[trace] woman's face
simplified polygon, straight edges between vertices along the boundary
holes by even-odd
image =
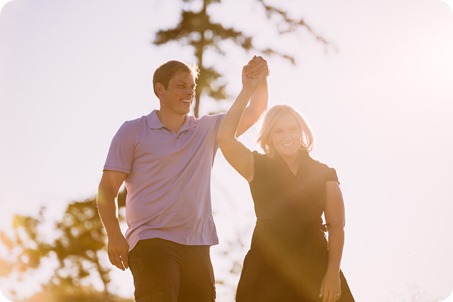
[[[270,138],[270,142],[274,149],[280,156],[284,157],[293,156],[297,154],[300,149],[301,145],[301,131],[298,123],[295,117],[291,113],[286,113],[278,119],[276,123],[271,132]]]

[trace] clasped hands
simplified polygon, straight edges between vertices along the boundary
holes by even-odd
[[[250,84],[254,86],[258,85],[261,80],[265,79],[270,73],[266,60],[260,56],[254,56],[248,63],[248,64],[243,67],[242,75],[242,79],[243,85]]]

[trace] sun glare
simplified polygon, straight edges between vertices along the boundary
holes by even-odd
[[[442,301],[443,302],[453,302],[453,290],[450,295],[447,299]]]
[[[4,5],[5,5],[9,2],[13,1],[11,0],[0,0],[0,12]]]
[[[445,3],[449,6],[452,11],[453,11],[453,0],[440,0]]]
[[[3,293],[2,293],[0,289],[0,302],[14,302],[10,300],[8,300],[8,299],[4,297]]]

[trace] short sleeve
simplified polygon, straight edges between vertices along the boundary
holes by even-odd
[[[326,174],[325,172],[326,177],[326,181],[335,181],[339,183],[338,177],[335,169],[326,166]]]
[[[215,134],[215,138],[216,138],[214,142],[215,142],[215,150],[217,150],[219,148],[217,139],[218,131],[219,127],[220,129],[220,125],[225,115],[226,114],[218,114],[210,116],[214,118],[215,118],[214,128]]]
[[[135,138],[136,136],[133,130],[133,125],[129,122],[125,122],[120,128],[115,135],[112,140],[107,157],[104,167],[104,171],[108,170],[113,171],[121,172],[129,174],[130,173],[134,157],[135,145]]]
[[[265,173],[266,168],[265,170],[266,165],[267,155],[264,155],[256,151],[253,151],[252,154],[253,154],[254,162],[254,175],[252,180],[251,183],[256,183],[260,181]]]

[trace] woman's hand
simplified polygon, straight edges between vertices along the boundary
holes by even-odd
[[[321,285],[320,294],[319,296],[323,298],[322,302],[334,302],[339,300],[341,296],[341,283],[339,273],[326,273],[322,281]]]
[[[247,65],[243,67],[242,74],[242,83],[244,88],[248,88],[254,90],[262,80],[266,78],[269,74],[269,69],[266,60],[260,56],[254,56],[248,63]]]

